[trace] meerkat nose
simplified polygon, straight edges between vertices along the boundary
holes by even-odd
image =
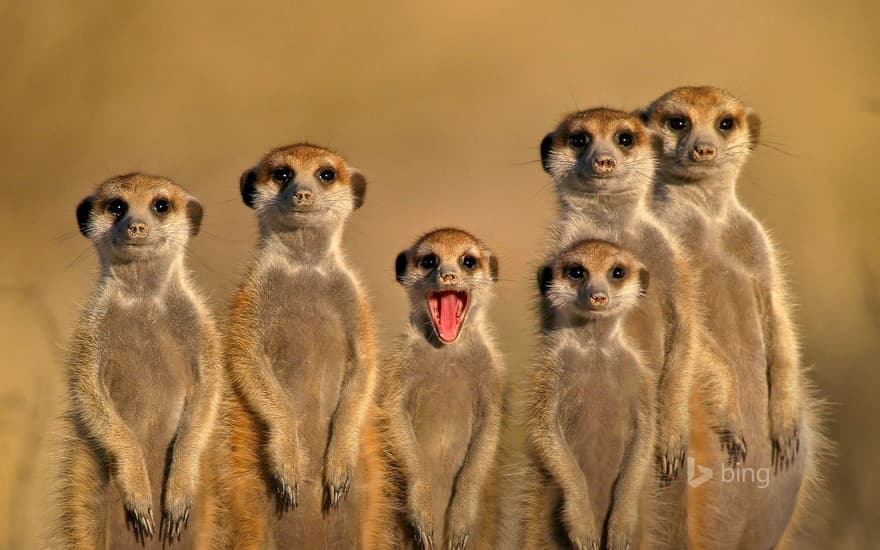
[[[144,223],[136,222],[128,225],[127,232],[130,238],[137,239],[141,239],[146,238],[149,234],[149,227]]]
[[[300,206],[311,206],[314,202],[315,198],[314,193],[308,190],[303,190],[301,191],[297,191],[293,196],[293,201],[295,205]]]
[[[711,160],[715,158],[717,154],[717,150],[715,146],[710,144],[697,143],[694,147],[694,151],[693,156],[694,160],[698,161]]]
[[[445,271],[440,273],[439,278],[440,276],[440,282],[444,284],[454,284],[458,282],[458,276],[455,272],[449,271]]]
[[[594,168],[597,172],[604,173],[608,173],[614,170],[616,165],[616,161],[612,157],[608,156],[600,156],[593,161]]]
[[[597,307],[605,307],[608,302],[608,295],[603,292],[595,292],[590,295],[590,302],[592,306]]]

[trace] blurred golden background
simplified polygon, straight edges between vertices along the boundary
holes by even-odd
[[[366,206],[354,215],[345,239],[352,260],[371,290],[385,336],[396,332],[405,322],[405,300],[392,275],[393,257],[422,231],[441,225],[460,225],[481,237],[500,254],[503,280],[493,314],[512,372],[521,371],[531,349],[534,320],[529,308],[536,255],[555,210],[553,190],[538,161],[538,142],[566,111],[602,104],[635,109],[678,84],[715,84],[737,93],[763,117],[765,145],[758,148],[741,179],[740,195],[773,232],[788,261],[789,278],[798,300],[805,359],[830,406],[829,428],[839,453],[829,471],[830,500],[820,504],[818,548],[867,548],[880,537],[880,429],[876,420],[880,382],[880,188],[874,167],[880,145],[880,4],[863,0],[713,3],[676,1],[635,3],[540,2],[347,3],[127,2],[84,0],[0,4],[0,91],[2,191],[0,206],[0,350],[0,548],[34,548],[47,516],[47,473],[52,424],[64,400],[63,346],[94,279],[97,262],[89,244],[76,230],[74,207],[101,179],[137,169],[172,177],[201,199],[206,209],[204,232],[193,242],[190,267],[221,313],[255,241],[255,219],[239,199],[238,176],[271,147],[305,139],[338,149],[368,176]]]

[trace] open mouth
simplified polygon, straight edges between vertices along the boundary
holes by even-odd
[[[468,310],[469,300],[467,291],[436,291],[428,294],[427,303],[435,330],[441,341],[448,344],[454,342],[459,334]]]

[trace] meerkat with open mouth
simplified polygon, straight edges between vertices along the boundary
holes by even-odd
[[[388,450],[392,479],[391,492],[400,511],[388,540],[392,547],[414,547],[461,549],[494,547],[494,469],[500,434],[502,401],[505,381],[503,364],[494,343],[486,313],[498,278],[498,260],[484,244],[465,231],[447,228],[429,232],[396,258],[397,281],[406,288],[410,301],[410,324],[383,362],[379,405],[382,412],[382,438]]]

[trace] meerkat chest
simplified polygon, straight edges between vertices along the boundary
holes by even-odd
[[[262,321],[265,349],[278,379],[287,390],[301,397],[303,402],[313,399],[321,400],[316,410],[323,410],[325,402],[329,404],[338,393],[349,358],[351,345],[357,326],[357,311],[358,297],[352,280],[343,272],[300,269],[292,272],[280,270],[269,273],[264,282],[261,299]]]
[[[413,429],[425,460],[435,464],[439,470],[451,467],[454,472],[463,463],[476,420],[481,413],[479,409],[479,393],[486,381],[490,368],[487,355],[478,351],[472,354],[447,354],[440,350],[429,349],[419,364],[410,385],[408,408]]]
[[[102,380],[117,411],[135,432],[145,437],[166,435],[170,437],[175,430],[186,399],[195,382],[195,374],[198,367],[197,349],[199,338],[195,312],[184,304],[168,302],[162,304],[144,302],[132,305],[113,305],[103,319],[100,330],[100,353]]]

